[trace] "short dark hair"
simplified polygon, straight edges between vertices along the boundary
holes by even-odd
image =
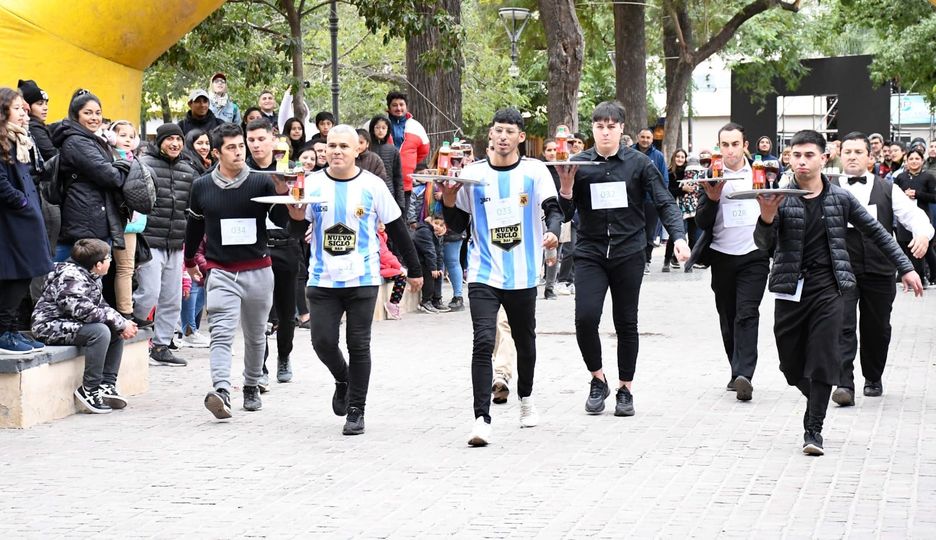
[[[357,128],[359,129],[356,129],[359,139],[360,138],[366,141],[369,146],[371,143],[371,139],[370,135],[367,130],[366,130],[362,128]]]
[[[238,136],[243,137],[244,133],[239,126],[233,123],[226,122],[213,129],[210,134],[211,145],[212,149],[216,149],[220,151],[224,144],[225,139]]]
[[[511,107],[500,109],[496,111],[492,120],[492,125],[498,123],[515,125],[522,131],[524,131],[524,121],[520,112],[516,108]]]
[[[387,94],[386,99],[386,106],[389,108],[391,104],[394,100],[401,99],[408,104],[408,99],[406,94],[402,92],[396,91],[392,91]]]
[[[922,150],[915,146],[908,151],[907,151],[905,156],[904,157],[905,160],[910,154],[915,154],[919,155],[922,160],[925,161],[927,159]]]
[[[591,118],[592,122],[608,120],[619,123],[625,122],[626,113],[622,104],[615,100],[609,100],[598,104],[593,111]]]
[[[264,118],[260,118],[247,123],[245,131],[246,132],[263,129],[273,134],[273,127],[271,123],[268,119]]]
[[[368,125],[369,132],[372,142],[379,144],[384,144],[390,138],[391,126],[389,119],[385,116],[381,115],[376,115],[370,119],[369,126]],[[387,124],[387,135],[381,139],[382,138],[377,137],[374,130],[376,125],[381,122]]]
[[[335,117],[331,112],[327,111],[321,111],[316,114],[314,121],[317,128],[321,122],[328,120],[334,125],[335,123]]]
[[[857,140],[864,142],[868,153],[870,154],[871,150],[871,146],[870,139],[865,133],[857,131],[853,131],[845,135],[841,140],[843,144],[848,141]]]
[[[311,143],[311,146],[314,150],[315,145],[319,144],[323,144],[327,146],[327,142],[323,139],[319,138],[321,139],[315,140],[315,141]]]
[[[907,151],[906,145],[903,142],[899,141],[893,141],[889,143],[889,146],[896,146],[901,149],[902,152],[906,153]]]
[[[89,270],[99,262],[104,261],[110,253],[110,246],[102,240],[93,238],[78,239],[72,247],[70,255],[71,259],[84,268]]]
[[[791,148],[798,145],[813,144],[819,148],[820,153],[824,153],[826,146],[826,140],[819,132],[812,130],[801,130],[794,134],[790,142],[790,146]]]
[[[742,135],[742,142],[746,142],[747,140],[745,132],[744,127],[737,123],[732,122],[728,122],[720,128],[718,132],[717,137],[720,143],[720,137],[723,132],[728,131],[739,131]]]

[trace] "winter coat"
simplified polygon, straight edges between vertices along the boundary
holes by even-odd
[[[241,114],[238,106],[228,94],[228,98],[224,106],[221,106],[210,97],[209,112],[221,122],[228,122],[237,124],[241,124]],[[272,123],[275,127],[275,122]]]
[[[419,162],[427,159],[430,154],[430,142],[425,128],[408,113],[403,119],[390,118],[391,126],[391,133],[403,123],[404,140],[398,146],[392,135],[388,136],[388,142],[392,142],[399,150],[402,170],[404,191],[410,191],[414,188],[411,176]]]
[[[127,174],[115,167],[111,151],[106,142],[76,122],[65,119],[53,131],[53,141],[60,149],[60,177],[70,183],[61,208],[61,229],[59,240],[68,244],[83,238],[94,238],[113,241],[113,247],[124,248],[123,232],[129,215],[125,208],[121,209],[123,198],[121,192]]]
[[[27,279],[47,274],[52,268],[49,245],[43,218],[39,194],[30,174],[30,165],[18,162],[10,163],[0,160],[0,231],[0,236],[3,240],[0,244],[0,280]],[[11,146],[11,155],[15,156],[16,152],[15,146]]]
[[[384,231],[378,231],[378,237],[380,241],[379,255],[380,259],[380,273],[382,277],[387,279],[392,278],[403,273],[401,264],[397,258],[390,250],[387,243],[387,233]]]
[[[29,116],[29,132],[35,142],[40,154],[44,160],[48,160],[57,155],[59,151],[57,147],[53,144],[50,130],[48,126],[36,117]]]
[[[185,148],[182,153],[182,158],[185,159],[194,170],[197,178],[206,174],[212,170],[216,166],[213,163],[206,165],[200,155]]]
[[[93,323],[104,323],[113,331],[122,332],[127,324],[126,319],[103,299],[100,279],[89,271],[69,259],[63,263],[57,263],[47,279],[41,295],[32,315],[32,331],[39,340],[47,344],[58,345],[70,344],[74,341],[76,333],[85,325]]]
[[[424,271],[427,267],[429,271],[440,271],[443,267],[443,256],[444,256],[441,238],[435,235],[433,226],[427,222],[421,222],[417,228],[413,236],[413,241],[420,259],[421,264],[424,264]]]
[[[383,161],[386,170],[389,177],[388,187],[399,206],[403,209],[405,202],[403,187],[403,180],[400,153],[390,141],[383,144],[376,143],[371,146],[373,152],[380,156]]]
[[[917,206],[925,212],[928,217],[931,217],[929,205],[936,202],[936,176],[928,171],[924,168],[921,172],[915,175],[906,170],[897,176],[894,181],[902,190],[915,189],[915,199]]]
[[[846,243],[848,222],[854,225],[865,237],[874,242],[885,256],[896,265],[900,276],[913,271],[913,266],[893,238],[850,192],[838,186],[833,185],[823,176],[824,189],[821,202],[822,218],[826,226],[833,271],[840,293],[856,287],[856,279],[851,266]],[[755,243],[759,249],[775,250],[768,287],[771,292],[789,294],[795,294],[798,281],[802,275],[802,260],[805,243],[805,206],[801,197],[786,197],[781,204],[778,214],[772,224],[766,224],[758,217],[754,232]],[[794,183],[791,187],[799,187]]]
[[[155,174],[154,180],[156,185],[156,201],[152,210],[148,215],[147,227],[142,233],[151,248],[165,250],[181,250],[185,238],[186,216],[192,184],[198,176],[190,161],[180,156],[172,161],[166,156],[158,152],[146,154],[139,158],[142,163],[150,167]]]
[[[391,194],[393,193],[392,188],[392,184],[381,158],[374,152],[366,150],[356,158],[356,162],[357,166],[372,173],[382,179],[387,186]]]
[[[192,114],[191,110],[189,110],[184,118],[178,122],[178,125],[183,132],[183,135],[187,135],[190,130],[198,128],[208,134],[214,128],[224,123],[221,119],[217,118],[210,109],[203,118],[195,118]]]

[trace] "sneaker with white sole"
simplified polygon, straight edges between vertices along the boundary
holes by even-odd
[[[475,420],[468,444],[474,447],[482,447],[488,445],[491,441],[491,423],[485,422],[484,417],[480,416]]]
[[[184,337],[180,341],[185,347],[198,348],[210,348],[210,338],[196,330],[192,333]]]
[[[218,419],[227,419],[232,418],[230,394],[228,390],[224,388],[218,388],[218,389],[208,392],[204,400],[205,407]]]
[[[107,383],[101,384],[103,401],[113,409],[122,409],[126,407],[128,403],[125,397],[121,396],[115,384]]]
[[[521,403],[520,420],[521,427],[527,428],[534,427],[539,423],[539,416],[533,401],[532,395],[520,399]]]
[[[436,314],[440,312],[433,306],[430,300],[419,304],[417,309],[422,312],[432,314]]]
[[[569,284],[561,282],[554,287],[554,292],[559,295],[567,296],[572,294]]]
[[[94,388],[90,390],[85,389],[83,386],[79,386],[74,393],[75,396],[81,404],[88,412],[96,414],[104,414],[112,412],[112,407],[107,404],[104,399],[104,390],[100,387]]]
[[[402,319],[402,315],[401,310],[399,304],[395,304],[388,301],[384,304],[385,312],[386,310],[387,319],[392,320],[398,320]]]

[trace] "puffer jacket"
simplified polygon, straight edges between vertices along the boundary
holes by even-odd
[[[123,233],[129,214],[122,206],[123,198],[121,192],[127,174],[116,167],[111,152],[106,142],[76,122],[66,119],[57,125],[53,133],[53,143],[60,148],[60,174],[70,182],[61,209],[61,228],[59,240],[68,244],[83,238],[95,238],[103,240],[112,240],[114,247],[125,248]]]
[[[150,247],[163,250],[181,250],[184,242],[186,223],[186,213],[189,203],[191,188],[197,175],[191,163],[180,155],[173,161],[156,150],[151,153],[145,154],[139,158],[143,164],[150,167],[155,174],[154,180],[156,185],[156,201],[148,217],[147,226],[143,233]]]
[[[103,299],[100,279],[88,270],[70,260],[62,263],[57,263],[47,279],[41,295],[32,315],[32,331],[39,340],[47,344],[69,344],[74,341],[76,333],[85,325],[93,323],[104,323],[112,330],[119,332],[123,331],[127,323],[126,319]]]
[[[834,275],[840,293],[856,287],[856,279],[851,266],[846,244],[847,224],[851,223],[867,238],[874,242],[885,256],[896,265],[900,276],[913,271],[913,267],[896,242],[876,219],[872,217],[856,198],[843,188],[833,185],[823,176],[824,189],[821,202],[822,217],[826,226]],[[754,232],[754,241],[760,249],[771,250],[775,248],[774,259],[770,274],[768,289],[774,293],[794,294],[802,274],[802,260],[804,247],[805,209],[803,200],[799,197],[785,197],[772,224],[766,224],[759,217]],[[793,188],[797,187],[794,181]]]
[[[403,179],[400,153],[390,141],[382,144],[376,143],[372,145],[372,151],[378,155],[382,159],[389,178],[387,185],[401,209],[403,209],[405,202],[403,187]]]
[[[380,263],[380,273],[383,278],[389,279],[394,277],[403,273],[401,264],[395,255],[389,250],[387,242],[388,237],[386,231],[378,231],[378,236],[380,243],[379,253]]]

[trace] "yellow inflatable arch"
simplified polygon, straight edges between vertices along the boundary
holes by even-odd
[[[76,88],[89,88],[101,99],[105,117],[113,119],[127,119],[136,122],[140,115],[143,70],[160,55],[221,5],[223,0],[0,0],[0,86],[16,87],[18,79],[33,79],[50,97],[49,121],[55,121],[66,116],[69,99]]]

